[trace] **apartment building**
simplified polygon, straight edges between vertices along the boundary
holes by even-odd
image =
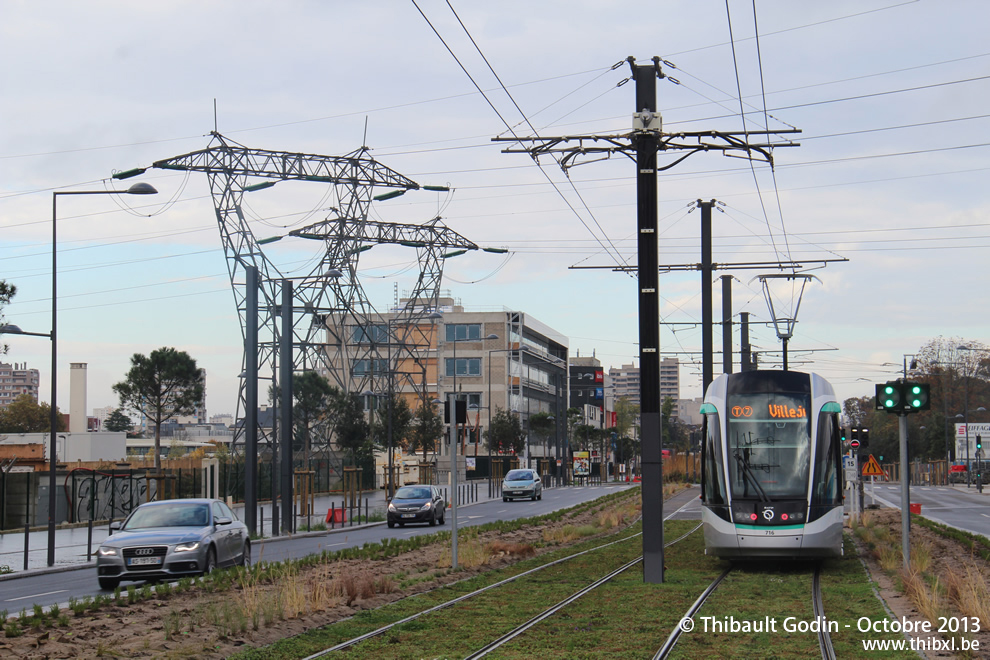
[[[22,394],[30,394],[36,401],[38,397],[39,383],[40,378],[38,369],[28,369],[27,363],[16,363],[12,364],[0,363],[0,408],[4,408]]]

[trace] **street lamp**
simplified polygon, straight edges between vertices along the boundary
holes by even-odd
[[[143,195],[154,194],[158,192],[152,185],[142,182],[131,185],[127,190],[53,191],[52,206],[52,306],[51,314],[52,326],[50,335],[52,360],[51,369],[50,451],[49,492],[48,553],[47,562],[50,567],[55,564],[55,550],[56,484],[55,469],[57,421],[56,404],[57,335],[57,200],[60,195],[94,195],[127,194]]]

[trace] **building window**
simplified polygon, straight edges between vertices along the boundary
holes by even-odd
[[[445,375],[450,377],[455,376],[481,376],[481,358],[456,358],[456,373],[455,370],[455,360],[452,358],[445,358]]]
[[[388,365],[387,360],[383,359],[373,360],[363,359],[354,362],[352,374],[358,376],[380,374],[385,374],[388,369]]]
[[[445,337],[447,342],[474,340],[481,340],[481,324],[445,324]]]
[[[362,326],[354,326],[352,332],[352,342],[361,344],[374,343],[388,343],[388,329],[387,325],[381,324],[380,325]]]

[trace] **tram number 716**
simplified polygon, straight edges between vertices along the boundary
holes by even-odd
[[[773,536],[774,534],[774,530],[765,530],[765,535],[768,536]]]

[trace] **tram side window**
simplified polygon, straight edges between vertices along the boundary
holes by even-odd
[[[822,413],[819,416],[815,476],[812,505],[835,506],[841,504],[841,492],[839,480],[840,475],[839,464],[840,444],[839,425],[836,413]]]
[[[727,502],[725,495],[726,491],[723,476],[720,425],[719,415],[713,413],[704,416],[705,436],[703,471],[703,490],[706,503],[710,505],[723,505]]]

